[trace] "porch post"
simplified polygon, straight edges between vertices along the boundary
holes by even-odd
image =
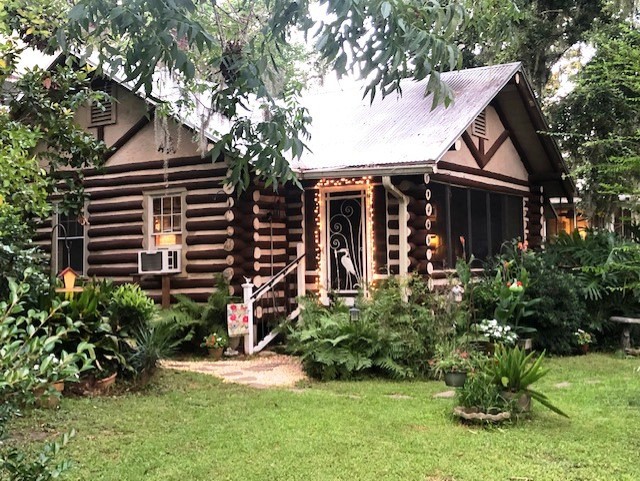
[[[252,355],[254,350],[255,343],[254,342],[254,311],[252,298],[254,285],[247,277],[246,282],[242,285],[243,291],[244,303],[247,307],[248,323],[249,330],[248,334],[244,336],[244,352],[248,355]]]
[[[382,176],[382,183],[386,190],[392,194],[399,202],[399,276],[407,276],[409,269],[409,252],[408,237],[409,233],[408,222],[409,218],[408,211],[409,198],[396,187],[391,181],[391,176]]]
[[[305,247],[304,243],[298,243],[296,246],[296,257],[301,259],[297,267],[296,275],[297,287],[297,295],[300,297],[304,296],[306,292],[306,261],[305,257],[300,258],[305,254]]]

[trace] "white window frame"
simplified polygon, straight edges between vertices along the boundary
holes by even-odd
[[[186,235],[185,222],[185,214],[186,190],[166,190],[159,192],[151,192],[145,193],[145,213],[146,219],[145,223],[144,244],[147,250],[153,251],[167,249],[182,249],[184,244]],[[172,231],[164,234],[173,234],[180,235],[180,243],[170,245],[156,246],[154,237],[161,235],[163,233],[155,233],[153,228],[154,218],[153,204],[155,199],[180,197],[180,222],[179,231]],[[173,216],[177,214],[172,211],[171,218],[173,223]]]

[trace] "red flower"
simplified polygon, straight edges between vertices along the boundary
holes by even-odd
[[[235,321],[237,318],[238,317],[234,314],[233,313],[230,317],[231,322],[232,321]]]
[[[246,314],[244,317],[243,315],[242,321],[246,323],[247,321],[248,323],[248,317]]]
[[[233,304],[230,307],[232,311],[236,311],[237,309],[237,305]]]
[[[518,287],[522,287],[523,285],[524,284],[520,281],[518,281],[517,284]]]

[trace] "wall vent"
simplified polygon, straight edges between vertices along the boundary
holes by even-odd
[[[486,110],[483,110],[476,118],[473,123],[472,128],[472,134],[478,137],[487,138],[487,127]]]
[[[108,125],[116,122],[116,107],[114,99],[102,100],[99,106],[97,103],[92,103],[90,109],[90,125],[91,127]],[[105,82],[95,83],[92,87],[94,91],[101,91],[114,98],[114,87],[112,82],[106,81]]]

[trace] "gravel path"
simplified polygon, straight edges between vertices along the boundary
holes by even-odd
[[[168,360],[162,361],[161,365],[166,368],[208,374],[221,378],[226,382],[236,383],[262,389],[276,387],[293,387],[300,381],[307,379],[300,362],[296,357],[265,352],[255,357],[249,358],[235,358],[218,361],[180,361]]]

